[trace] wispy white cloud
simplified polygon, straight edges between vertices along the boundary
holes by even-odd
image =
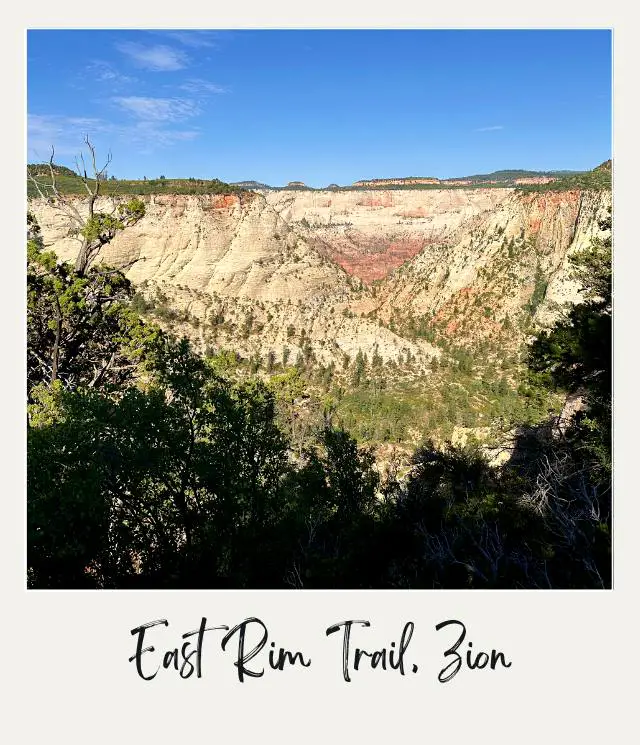
[[[95,82],[106,83],[117,86],[126,85],[137,82],[136,78],[125,75],[121,73],[109,63],[101,60],[93,60],[86,68],[86,74]]]
[[[228,92],[226,88],[213,82],[202,79],[192,78],[179,85],[178,88],[194,95],[222,94]]]
[[[182,51],[166,45],[145,45],[133,42],[124,42],[116,44],[116,48],[130,59],[133,63],[142,68],[152,72],[173,71],[185,68],[189,62],[188,56]]]
[[[42,115],[28,114],[27,127],[28,144],[30,155],[42,160],[48,160],[51,154],[51,146],[55,147],[56,155],[76,155],[81,151],[84,135],[93,137],[108,130],[111,126],[98,118],[80,117],[71,117],[60,115]]]
[[[139,120],[129,123],[115,123],[96,118],[72,117],[57,115],[39,115],[29,114],[28,119],[28,147],[30,160],[47,161],[51,154],[51,147],[55,146],[55,157],[58,162],[60,157],[71,160],[83,150],[84,138],[87,134],[100,149],[113,149],[117,166],[118,142],[124,142],[128,145],[134,144],[139,148],[141,153],[149,153],[155,150],[169,147],[177,143],[196,139],[201,133],[197,127],[175,129],[169,120]]]
[[[199,114],[201,111],[196,103],[190,99],[176,98],[158,98],[134,96],[127,97],[113,97],[111,101],[126,112],[141,120],[151,122],[176,122],[183,121]]]
[[[88,128],[101,126],[101,120],[97,118],[85,117],[71,117],[60,115],[44,115],[28,114],[28,129],[32,134],[41,135],[60,132],[71,127],[77,129],[85,131]]]
[[[128,142],[134,143],[142,148],[140,152],[147,153],[159,148],[168,147],[178,142],[190,141],[196,138],[201,134],[200,130],[196,128],[186,129],[174,129],[150,122],[139,122],[134,126],[128,127],[122,136],[126,136]]]
[[[175,40],[184,45],[190,47],[194,48],[217,47],[220,36],[220,32],[204,30],[177,30],[173,31],[160,32],[165,36]]]
[[[478,128],[473,130],[473,131],[478,132],[495,131],[504,129],[504,125],[493,125],[495,126],[490,126]]]

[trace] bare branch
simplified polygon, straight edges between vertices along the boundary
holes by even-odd
[[[102,379],[115,360],[116,354],[114,350],[110,356],[108,360],[101,369],[97,371],[93,379],[90,381],[89,386],[91,388],[95,387]]]
[[[32,173],[28,172],[29,179],[34,185],[40,198],[52,204],[64,214],[80,228],[85,224],[79,212],[71,203],[67,201],[59,191],[57,186],[55,170],[53,161],[55,152],[53,146],[49,162],[49,170],[51,179],[50,183],[41,182],[36,180]]]
[[[30,180],[35,186],[41,198],[46,201],[50,198],[43,193],[41,186],[42,187],[46,186],[44,184],[40,184],[33,176],[29,171],[28,176]]]
[[[139,261],[143,261],[146,260],[146,257],[138,257],[117,268],[112,269],[100,272],[95,272],[95,276],[108,276],[116,273],[123,272],[132,266]]]
[[[95,180],[93,195],[97,197],[99,193],[100,183],[101,178],[112,161],[112,155],[110,150],[108,153],[107,158],[105,163],[101,169],[98,169],[96,158],[95,147],[91,142],[88,135],[85,135],[84,141],[91,154],[92,166],[93,173]]]
[[[77,170],[85,188],[90,196],[93,196],[93,193],[90,188],[88,184],[88,179],[87,175],[86,166],[83,153],[81,151],[80,156],[80,160],[82,164],[82,168],[81,169],[76,157]]]
[[[291,569],[287,573],[284,578],[284,580],[287,584],[296,589],[302,589],[304,586],[301,575],[299,563],[296,561],[294,561]]]
[[[49,168],[51,176],[51,187],[54,192],[54,194],[58,195],[56,184],[55,171],[53,167],[53,163],[55,152],[54,145],[51,148],[51,154],[49,162]]]

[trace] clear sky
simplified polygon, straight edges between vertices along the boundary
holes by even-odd
[[[228,181],[255,180],[278,186],[297,179],[317,188],[331,183],[348,184],[359,179],[412,176],[454,177],[502,169],[587,170],[611,157],[611,34],[608,30],[448,31],[424,30],[195,31],[45,30],[27,32],[28,162],[48,160],[51,144],[56,148],[56,162],[71,166],[87,132],[100,153],[113,152],[110,173],[122,178],[193,177]]]

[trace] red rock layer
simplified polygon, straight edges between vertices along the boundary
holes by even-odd
[[[328,243],[324,242],[322,247],[317,246],[328,258],[339,265],[349,274],[357,277],[368,284],[386,277],[395,269],[414,257],[430,242],[425,238],[402,237],[388,240],[367,238],[363,236],[350,235],[351,242],[344,241]]]

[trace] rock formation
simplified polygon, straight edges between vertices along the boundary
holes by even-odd
[[[129,267],[126,272],[145,297],[175,310],[177,330],[191,335],[201,347],[223,345],[248,356],[273,354],[276,360],[311,354],[322,364],[352,358],[361,350],[392,360],[408,352],[424,370],[440,350],[425,340],[406,336],[392,323],[397,318],[428,317],[435,328],[459,342],[496,334],[528,307],[539,323],[550,322],[557,311],[554,304],[580,299],[575,284],[569,278],[568,256],[598,234],[598,220],[604,216],[611,199],[610,192],[579,191],[524,193],[509,188],[321,191],[294,189],[225,196],[145,195],[146,215],[137,225],[121,233],[104,249],[102,259],[112,265]],[[62,215],[45,202],[33,200],[29,206],[39,221],[46,244],[66,260],[75,257],[76,244]],[[105,198],[99,208],[108,209],[111,202]]]

